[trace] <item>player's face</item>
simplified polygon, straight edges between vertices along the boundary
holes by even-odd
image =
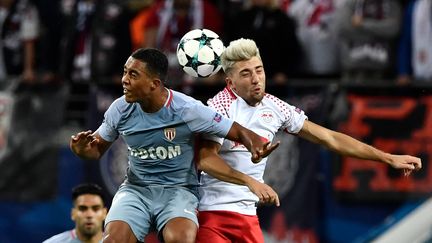
[[[76,228],[78,235],[83,237],[90,238],[96,234],[102,231],[102,225],[107,213],[107,209],[104,207],[103,202],[100,196],[91,194],[83,194],[78,197],[75,201],[71,216],[73,221],[75,222]]]
[[[124,66],[124,69],[122,79],[123,93],[127,102],[131,103],[136,102],[143,102],[148,98],[150,93],[153,88],[154,82],[153,84],[154,79],[150,76],[146,68],[146,64],[143,62],[132,57],[129,57]]]
[[[261,101],[264,96],[265,92],[265,73],[262,61],[258,57],[254,57],[248,60],[237,62],[234,66],[231,72],[228,74],[227,81],[231,88],[250,105],[255,106]]]

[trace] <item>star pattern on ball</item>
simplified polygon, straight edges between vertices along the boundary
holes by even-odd
[[[208,30],[196,29],[185,34],[178,44],[177,49],[177,56],[183,70],[188,74],[194,77],[206,78],[214,74],[220,70],[221,61],[220,60],[220,51],[216,52],[215,49],[220,50],[221,46],[223,47],[223,43],[217,34]]]

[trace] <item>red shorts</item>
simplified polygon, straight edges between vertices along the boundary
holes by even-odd
[[[230,242],[245,243],[264,243],[263,235],[259,223],[258,217],[255,215],[253,216],[240,214],[235,212],[223,211],[200,211],[198,215],[199,224],[199,228],[197,236],[196,243],[226,243]]]

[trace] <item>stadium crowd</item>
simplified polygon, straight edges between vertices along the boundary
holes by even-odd
[[[127,0],[1,0],[0,5],[0,23],[2,31],[0,54],[0,80],[4,80],[0,88],[5,89],[10,83],[14,87],[52,86],[56,87],[66,85],[71,98],[77,95],[85,96],[95,90],[111,96],[120,85],[123,62],[131,52],[141,47],[155,47],[162,50],[168,55],[170,64],[169,75],[170,85],[191,94],[191,86],[196,80],[185,74],[177,63],[176,48],[181,37],[191,29],[206,28],[218,33],[226,46],[232,40],[242,37],[255,40],[260,48],[264,63],[272,63],[265,66],[270,85],[286,84],[292,80],[331,79],[343,83],[369,84],[383,82],[387,85],[408,85],[432,79],[432,46],[428,44],[431,40],[432,27],[429,20],[431,12],[429,1],[423,0],[251,0],[238,1],[232,0]],[[201,80],[200,85],[223,85],[222,74]],[[72,112],[82,105],[72,98],[67,105]]]
[[[140,47],[156,47],[165,51],[170,58],[172,84],[176,85],[189,81],[190,77],[185,77],[179,68],[175,54],[178,41],[187,31],[197,28],[207,28],[219,34],[226,45],[231,41],[240,37],[254,39],[260,47],[265,62],[270,62],[266,69],[270,79],[277,83],[283,83],[296,78],[312,77],[317,78],[328,77],[367,82],[373,79],[387,79],[399,84],[406,84],[413,80],[426,80],[432,77],[427,70],[431,63],[429,56],[432,47],[427,45],[429,36],[418,33],[431,33],[431,24],[421,24],[431,13],[428,1],[418,0],[384,0],[380,1],[360,0],[249,0],[242,1],[226,0],[148,0],[144,1],[132,0],[125,1],[113,0],[3,0],[0,4],[2,38],[1,45],[0,79],[18,78],[25,84],[62,82],[119,83],[124,58],[132,51]],[[210,84],[222,80],[218,77],[205,81]]]

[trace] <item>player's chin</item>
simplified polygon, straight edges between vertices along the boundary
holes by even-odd
[[[125,94],[125,101],[128,103],[132,103],[136,101],[133,99],[134,98],[129,95]]]
[[[261,101],[263,99],[264,95],[264,93],[257,93],[252,96],[255,103],[256,101],[257,103]]]

